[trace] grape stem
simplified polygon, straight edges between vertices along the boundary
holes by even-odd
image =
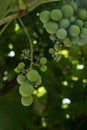
[[[32,65],[39,67],[41,66],[37,63],[34,63],[33,61]],[[32,61],[30,60],[32,59],[28,58],[29,61]]]
[[[33,62],[33,46],[32,41],[27,29],[26,28],[23,23],[21,19],[19,17],[18,19],[22,26],[27,37],[30,45],[30,49],[31,53],[30,55],[31,59],[30,62],[31,60],[30,68],[32,68]]]

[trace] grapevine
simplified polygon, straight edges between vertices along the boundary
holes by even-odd
[[[40,13],[39,17],[41,22],[42,22],[44,28],[49,35],[50,40],[53,42],[53,47],[49,48],[49,52],[52,56],[53,60],[55,60],[57,63],[61,58],[61,48],[64,47],[71,47],[76,44],[76,45],[83,46],[87,41],[87,9],[83,8],[77,3],[72,1],[72,2],[64,4],[64,6],[61,2],[61,7],[50,10],[44,10]],[[20,22],[26,34],[30,45],[30,49],[28,49],[22,50],[21,58],[22,60],[15,69],[15,72],[18,72],[17,81],[19,85],[19,93],[21,96],[21,101],[22,105],[26,106],[30,106],[33,102],[33,95],[35,88],[36,90],[38,86],[41,85],[42,81],[42,77],[41,76],[36,69],[36,67],[40,69],[43,72],[47,71],[47,58],[45,57],[44,56],[39,58],[38,60],[34,59],[33,46],[31,38],[29,34],[22,21],[19,19]],[[25,62],[26,59],[30,64],[28,67]]]

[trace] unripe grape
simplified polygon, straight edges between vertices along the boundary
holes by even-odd
[[[87,43],[87,39],[81,38],[80,38],[77,43],[77,45],[82,46]]]
[[[22,70],[17,66],[14,70],[16,73],[20,73]]]
[[[60,28],[65,28],[69,27],[70,23],[68,19],[66,18],[64,18],[59,21]]]
[[[77,44],[77,43],[79,40],[79,36],[75,37],[71,37],[71,44],[73,45]]]
[[[71,2],[71,4],[70,4],[72,7],[74,11],[76,11],[78,7],[77,3],[75,2]]]
[[[56,38],[55,34],[50,34],[50,40],[55,41],[56,39]]]
[[[22,95],[21,100],[22,105],[26,106],[30,106],[33,102],[33,97],[32,96],[24,97]]]
[[[71,25],[70,29],[69,27],[69,32],[71,36],[75,37],[78,36],[80,32],[80,28],[76,25]]]
[[[69,19],[69,20],[72,24],[76,19],[76,17],[74,16],[70,16]]]
[[[61,10],[57,9],[55,9],[51,11],[50,15],[51,19],[55,21],[59,21],[62,17],[62,13]]]
[[[80,35],[82,39],[83,38],[87,38],[87,28],[82,28],[81,31]]]
[[[54,49],[57,51],[61,50],[60,49],[60,44],[56,43],[54,45]]]
[[[20,73],[17,77],[17,81],[19,84],[23,84],[26,80],[26,79],[25,75],[21,74]]]
[[[47,62],[47,58],[43,57],[41,58],[40,59],[40,63],[42,64],[46,64]]]
[[[47,66],[46,65],[42,65],[40,68],[41,71],[44,72],[47,70]]]
[[[72,44],[69,38],[67,36],[63,41],[65,47],[71,47],[72,45]]]
[[[81,9],[78,13],[79,18],[83,20],[87,20],[87,10],[85,9]]]
[[[32,95],[32,94],[34,90],[33,86],[27,81],[25,82],[19,87],[19,91],[20,95],[25,96],[23,97],[27,97],[31,95]]]
[[[53,54],[54,53],[54,49],[52,48],[50,48],[49,51],[50,54]]]
[[[38,79],[35,83],[36,85],[40,85],[42,82],[41,77],[40,75]]]
[[[58,28],[58,24],[56,22],[50,21],[49,22],[45,24],[46,31],[51,34],[54,34]]]
[[[70,17],[73,13],[73,9],[71,5],[67,4],[68,5],[64,5],[62,8],[63,15],[66,17]]]
[[[81,19],[77,19],[75,22],[75,24],[81,28],[83,27],[83,21]]]
[[[57,38],[61,39],[62,41],[67,35],[67,31],[65,29],[61,28],[57,30],[56,33]]]
[[[18,65],[19,68],[22,69],[25,67],[25,63],[24,62],[20,62]]]
[[[38,78],[39,74],[36,70],[32,69],[33,70],[29,70],[29,72],[27,74],[27,79],[32,82],[35,82]]]
[[[50,19],[50,12],[46,10],[42,11],[40,14],[40,18],[41,22],[45,23],[49,21]]]

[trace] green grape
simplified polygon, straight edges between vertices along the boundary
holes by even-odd
[[[61,50],[59,49],[61,48],[59,43],[58,42],[54,44],[54,49],[57,51]]]
[[[76,19],[76,17],[74,16],[70,16],[69,19],[69,20],[72,24]]]
[[[72,45],[78,44],[77,43],[79,40],[79,36],[75,37],[71,37],[71,41]]]
[[[80,35],[82,39],[83,38],[87,38],[87,28],[82,28],[81,31]]]
[[[86,39],[82,38],[80,38],[77,43],[77,45],[82,46],[87,43],[87,37]]]
[[[71,36],[75,37],[78,36],[80,32],[80,28],[76,25],[71,25],[70,29],[69,27],[69,32]]]
[[[20,85],[19,90],[20,95],[25,96],[23,97],[27,97],[31,95],[32,95],[32,94],[34,90],[33,86],[27,81],[25,82],[24,83]]]
[[[14,70],[16,73],[20,73],[22,70],[17,66]]]
[[[57,9],[55,9],[51,11],[50,15],[51,19],[55,21],[59,21],[62,17],[62,13],[61,10]]]
[[[67,4],[68,5],[64,5],[62,8],[62,10],[64,17],[70,17],[73,13],[73,9],[71,5]]]
[[[50,48],[49,51],[50,54],[53,54],[54,53],[54,49],[52,48]]]
[[[29,72],[27,74],[27,79],[32,82],[34,82],[38,79],[39,75],[39,74],[36,70],[32,69],[33,70],[29,70]]]
[[[83,21],[81,19],[77,19],[75,22],[75,24],[81,28],[83,27]]]
[[[56,39],[56,38],[55,34],[50,34],[50,40],[55,41]]]
[[[33,102],[33,97],[32,96],[24,97],[22,96],[21,98],[21,102],[23,106],[30,106]]]
[[[74,11],[76,11],[78,7],[77,3],[75,2],[73,2],[69,5],[71,5]]]
[[[51,34],[54,34],[58,28],[58,24],[56,22],[50,21],[49,22],[45,24],[46,31]]]
[[[41,71],[44,72],[47,70],[47,66],[46,65],[42,65],[40,68]]]
[[[57,38],[61,39],[62,41],[67,35],[67,31],[65,29],[61,28],[57,30],[56,33]]]
[[[41,22],[45,23],[49,21],[50,19],[50,12],[46,10],[42,11],[40,14],[40,18]]]
[[[23,84],[26,80],[26,79],[25,75],[21,74],[20,73],[17,77],[17,81],[19,84]]]
[[[35,83],[36,85],[40,85],[42,82],[41,77],[40,75],[38,79]]]
[[[60,28],[65,28],[69,27],[70,23],[68,19],[66,18],[64,18],[59,21]]]
[[[47,58],[43,57],[41,59],[40,57],[40,62],[42,65],[47,63]]]
[[[87,10],[85,9],[81,9],[78,13],[79,18],[83,20],[87,20]]]
[[[68,37],[66,37],[63,41],[65,47],[71,47],[72,45],[72,43]]]
[[[18,65],[19,68],[22,69],[25,67],[25,63],[24,62],[20,62]]]

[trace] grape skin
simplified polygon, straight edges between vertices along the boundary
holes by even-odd
[[[62,12],[65,17],[70,17],[73,13],[73,9],[71,5],[66,4],[66,6],[65,4],[62,8]]]
[[[61,28],[65,28],[69,27],[70,23],[68,19],[66,18],[62,18],[64,19],[61,19],[59,23],[60,27]]]
[[[23,106],[30,106],[33,102],[33,97],[31,96],[27,97],[23,97],[22,95],[21,100],[21,102]]]
[[[38,79],[39,75],[39,73],[35,70],[34,69],[30,70],[27,74],[27,79],[32,82],[34,82]]]
[[[83,27],[83,21],[81,19],[77,19],[75,22],[75,24],[81,28]]]
[[[74,11],[76,11],[78,7],[77,3],[75,2],[73,2],[69,5],[71,5]]]
[[[50,54],[53,54],[54,53],[54,49],[52,48],[50,48],[49,51]]]
[[[50,34],[50,40],[55,41],[56,39],[56,38],[55,34]]]
[[[78,15],[80,19],[85,20],[87,19],[87,11],[85,9],[81,9],[78,13]]]
[[[37,81],[35,83],[36,85],[40,85],[42,83],[41,76],[39,76]]]
[[[43,57],[41,58],[40,59],[40,63],[42,64],[46,64],[47,62],[47,58]]]
[[[29,97],[28,96],[32,95],[32,94],[34,90],[33,86],[28,82],[24,82],[19,88],[19,92],[20,94],[21,95],[25,97]]]
[[[40,19],[42,23],[47,23],[50,19],[50,12],[47,10],[45,10],[41,12],[40,15]]]
[[[77,43],[77,45],[82,46],[87,43],[87,39],[83,38],[80,38]]]
[[[57,9],[55,9],[51,11],[50,16],[53,21],[58,21],[62,18],[62,14],[61,10]]]
[[[83,38],[87,38],[87,28],[82,28],[81,31],[80,36]]]
[[[76,25],[71,25],[70,29],[69,27],[69,32],[71,36],[75,36],[75,37],[79,35],[80,31],[80,28]]]
[[[57,30],[56,34],[57,38],[61,39],[62,41],[67,35],[67,31],[65,29],[61,28]]]
[[[76,19],[76,17],[72,15],[73,16],[69,17],[69,20],[72,24]]]
[[[20,84],[24,83],[26,80],[26,79],[25,75],[21,74],[20,73],[17,77],[17,82]]]
[[[71,41],[72,45],[78,44],[77,43],[79,40],[79,36],[75,37],[71,37]]]
[[[45,24],[45,28],[48,33],[53,34],[55,33],[58,28],[58,24],[56,22],[50,21],[49,22]]]
[[[47,70],[47,66],[46,65],[42,65],[40,68],[41,71],[44,72]]]
[[[22,70],[17,66],[15,69],[16,74],[17,73],[20,73]]]
[[[72,45],[72,44],[69,38],[67,36],[63,41],[65,47],[71,47]]]
[[[24,62],[20,62],[18,65],[19,68],[22,69],[25,67],[25,63]]]

